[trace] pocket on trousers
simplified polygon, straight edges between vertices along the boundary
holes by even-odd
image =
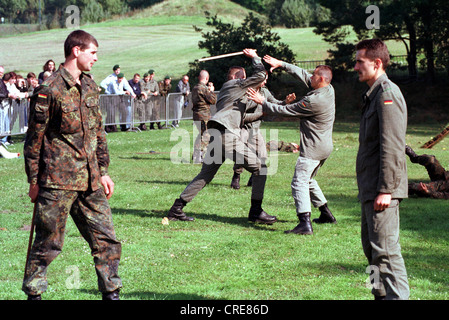
[[[39,190],[39,197],[40,197],[48,201],[57,201],[61,198],[60,191],[55,189],[46,188],[42,188],[42,186]]]

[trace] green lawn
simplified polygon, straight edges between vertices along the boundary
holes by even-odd
[[[193,223],[171,222],[168,226],[161,223],[173,202],[200,169],[199,165],[172,162],[172,152],[179,142],[175,138],[179,132],[192,132],[191,121],[183,121],[180,129],[133,133],[112,133],[107,136],[111,155],[110,174],[116,184],[115,194],[110,201],[117,234],[124,247],[119,271],[124,283],[121,297],[125,300],[233,299],[308,300],[372,300],[366,281],[368,276],[360,240],[360,206],[356,198],[355,159],[357,151],[358,123],[337,119],[334,135],[334,152],[321,170],[317,179],[329,200],[329,206],[338,220],[338,225],[314,225],[315,234],[311,236],[287,235],[283,233],[297,224],[290,186],[297,154],[281,153],[272,157],[272,166],[277,165],[276,173],[268,177],[263,209],[279,217],[279,222],[271,226],[248,224],[247,219],[251,189],[243,186],[238,192],[229,187],[232,175],[232,163],[224,164],[214,179],[184,210],[197,219]],[[192,24],[204,25],[204,18],[154,16],[150,19],[145,11],[140,16],[82,27],[96,36],[100,43],[99,60],[92,71],[98,82],[109,74],[113,65],[119,63],[128,79],[136,72],[143,73],[151,68],[156,70],[156,79],[161,79],[167,74],[178,78],[188,70],[188,63],[205,55],[197,46],[201,36],[193,30]],[[408,272],[413,300],[444,300],[449,298],[448,288],[447,255],[449,244],[447,213],[447,200],[405,199],[401,205],[401,245]],[[27,195],[28,187],[24,170],[23,158],[9,160],[0,157],[0,301],[25,299],[21,286],[33,207]],[[75,299],[93,300],[99,299],[92,259],[87,245],[69,218],[64,251],[49,267],[49,288],[43,298],[52,300]],[[0,39],[0,61],[7,71],[15,70],[24,75],[29,71],[40,72],[44,62],[51,58],[60,63],[63,59],[62,43],[70,30],[51,30]],[[299,60],[326,59],[328,47],[311,29],[276,29],[282,40],[290,45]],[[265,122],[262,127],[267,130],[267,140],[276,138],[289,142],[299,142],[299,130],[296,122]],[[418,151],[420,146],[441,130],[440,125],[430,121],[422,124],[410,124],[406,141]],[[424,169],[409,162],[409,179],[414,180],[428,180]],[[443,140],[432,151],[444,165],[449,163],[446,144]],[[17,136],[9,151],[23,152],[22,136]],[[339,106],[341,114],[348,118],[344,111],[351,107]],[[74,274],[79,274],[80,280],[73,285]],[[248,180],[249,174],[243,173],[242,184]],[[393,51],[400,53],[402,47],[398,44]],[[318,217],[318,210],[313,210],[312,217]],[[162,12],[164,1],[158,8]]]
[[[197,219],[193,223],[176,222],[163,226],[162,221],[173,202],[200,169],[199,165],[173,162],[173,152],[179,143],[179,133],[192,133],[191,121],[183,121],[180,129],[133,133],[114,133],[107,135],[111,156],[110,174],[116,183],[115,193],[110,201],[118,238],[122,241],[123,251],[119,272],[123,280],[122,300],[218,299],[319,300],[370,300],[371,294],[365,283],[368,276],[365,272],[367,265],[360,243],[360,213],[355,175],[355,160],[357,149],[357,123],[336,121],[334,137],[334,151],[320,172],[317,179],[329,200],[329,206],[338,220],[338,225],[314,225],[314,236],[285,235],[284,231],[293,228],[297,223],[290,188],[290,183],[297,154],[279,153],[271,158],[273,167],[277,163],[276,173],[268,177],[263,208],[268,212],[278,216],[279,222],[271,226],[255,225],[247,222],[251,189],[245,186],[237,191],[229,187],[232,174],[232,163],[224,164],[213,181],[184,210]],[[449,243],[447,213],[447,201],[410,198],[401,203],[401,243],[411,288],[411,300],[449,299],[447,284],[449,280],[446,260]],[[22,158],[10,160],[0,159],[0,247],[2,251],[0,262],[0,299],[12,300],[26,298],[20,290],[29,233],[26,228],[30,223],[32,206],[27,196],[27,185]],[[48,275],[49,287],[44,299],[99,299],[92,259],[87,245],[69,218],[64,251],[50,266]],[[298,128],[295,122],[265,122],[266,140],[274,138],[291,142],[298,142]],[[414,125],[408,128],[407,142],[421,153],[419,146],[435,134],[435,128],[430,125]],[[428,180],[424,169],[409,162],[409,179]],[[443,141],[431,150],[445,165],[449,160]],[[9,149],[20,152],[24,145],[16,136],[16,143]],[[79,286],[72,286],[74,270],[79,271]],[[244,185],[250,174],[244,173],[241,178]],[[314,208],[313,218],[318,216],[318,211]]]

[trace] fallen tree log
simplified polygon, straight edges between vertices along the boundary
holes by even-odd
[[[434,137],[423,145],[421,148],[427,149],[431,149],[432,147],[438,143],[445,137],[449,134],[449,125],[448,125],[436,136]]]

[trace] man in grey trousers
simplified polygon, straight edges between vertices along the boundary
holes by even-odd
[[[260,58],[254,49],[244,49],[244,55],[251,58],[254,71],[252,76],[247,78],[245,69],[240,67],[232,68],[228,71],[235,74],[231,77],[228,73],[228,78],[234,78],[224,83],[218,95],[216,105],[217,111],[208,123],[208,129],[210,136],[210,140],[200,173],[192,180],[172,206],[168,214],[169,220],[193,221],[194,217],[188,217],[182,210],[187,203],[191,202],[196,195],[213,179],[218,170],[226,159],[230,159],[239,164],[253,174],[253,180],[251,200],[251,206],[248,217],[248,221],[270,224],[276,222],[276,217],[268,215],[262,208],[262,203],[266,179],[267,168],[257,155],[241,138],[241,131],[248,108],[246,92],[249,87],[256,88],[261,86],[266,78],[267,74]]]
[[[398,86],[389,80],[385,72],[390,59],[387,47],[380,39],[372,39],[359,42],[356,46],[356,63],[354,69],[359,74],[359,81],[367,83],[369,87],[364,97],[359,136],[359,147],[356,163],[357,180],[359,192],[358,197],[361,203],[362,214],[361,221],[361,237],[364,252],[368,260],[373,286],[372,292],[376,299],[409,299],[409,288],[406,270],[399,242],[399,202],[408,196],[408,183],[405,153],[405,140],[407,125],[407,109],[405,100]]]
[[[333,87],[330,83],[332,79],[332,71],[330,67],[323,65],[317,66],[312,74],[294,65],[281,61],[270,56],[265,56],[264,60],[272,66],[271,71],[277,68],[282,68],[304,83],[310,91],[296,103],[283,106],[271,103],[253,89],[248,89],[248,95],[250,99],[263,106],[263,111],[269,114],[275,114],[287,116],[300,117],[300,155],[297,161],[291,187],[299,223],[295,228],[285,232],[297,234],[313,234],[313,229],[310,221],[311,209],[311,203],[321,211],[320,217],[313,221],[317,223],[337,223],[327,205],[327,201],[317,182],[314,178],[320,168],[333,150],[332,133],[335,116],[335,95]]]

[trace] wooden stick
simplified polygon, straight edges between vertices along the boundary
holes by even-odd
[[[206,61],[211,60],[220,59],[233,56],[242,55],[243,53],[243,51],[239,51],[241,52],[237,52],[225,54],[214,56],[203,58],[202,58],[197,61],[203,62],[201,61]]]
[[[29,258],[33,240],[33,236],[35,227],[35,223],[34,222],[36,214],[37,208],[37,199],[36,202],[34,204],[33,214],[31,222],[30,233],[29,237],[27,253],[25,267],[25,275],[23,276],[26,276],[27,269]]]

